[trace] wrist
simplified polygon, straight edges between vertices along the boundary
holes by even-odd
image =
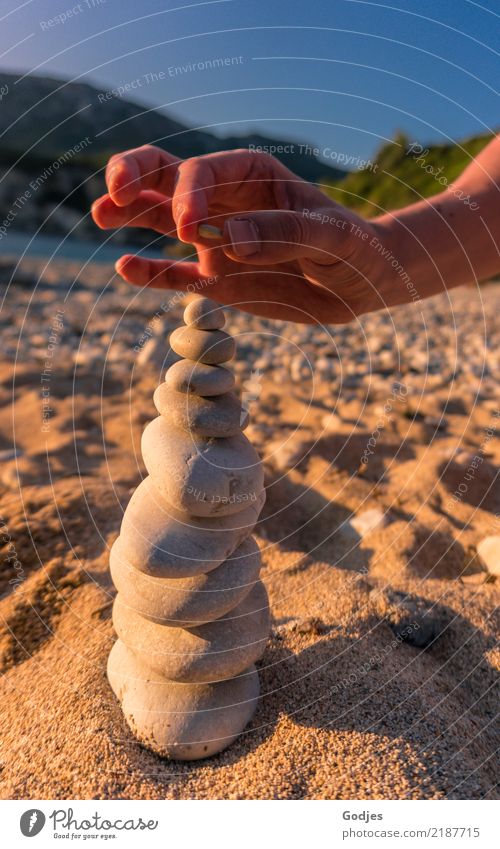
[[[491,192],[475,193],[474,205],[457,197],[455,193],[448,189],[440,194],[403,209],[382,216],[374,222],[375,229],[386,246],[400,261],[422,298],[462,285],[486,280],[500,271],[500,260],[496,246],[499,230],[497,201]]]

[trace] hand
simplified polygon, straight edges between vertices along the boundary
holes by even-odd
[[[326,197],[320,190],[296,176],[270,155],[240,150],[211,154],[182,161],[157,147],[147,146],[112,156],[105,171],[108,193],[95,202],[91,211],[96,224],[103,229],[128,226],[145,227],[195,245],[199,262],[148,259],[131,255],[122,256],[115,268],[126,281],[139,286],[201,292],[216,301],[267,317],[310,323],[346,323],[358,315],[397,302],[390,298],[392,268],[370,242],[378,237],[377,225],[366,221]],[[219,241],[199,237],[198,227],[202,222],[214,225],[223,231]]]

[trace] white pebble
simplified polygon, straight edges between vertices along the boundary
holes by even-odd
[[[359,535],[363,537],[374,530],[384,527],[387,523],[386,515],[378,508],[373,508],[357,515],[352,519],[350,520],[350,524]]]

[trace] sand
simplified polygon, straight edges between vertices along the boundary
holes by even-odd
[[[499,448],[496,377],[498,373],[500,290],[496,285],[459,291],[339,329],[292,328],[231,313],[228,330],[238,335],[240,383],[257,367],[262,373],[259,398],[251,401],[249,436],[264,457],[268,500],[256,532],[272,611],[272,638],[258,669],[264,694],[250,727],[229,750],[205,762],[182,764],[165,761],[141,748],[130,732],[105,677],[105,663],[114,638],[110,617],[113,591],[107,559],[129,497],[145,473],[138,446],[143,427],[155,414],[151,395],[162,374],[161,363],[144,351],[169,352],[165,334],[180,323],[182,303],[165,304],[171,293],[140,293],[112,280],[109,267],[90,266],[80,275],[78,265],[25,260],[6,296],[1,315],[5,353],[0,369],[0,511],[3,535],[0,611],[3,623],[1,654],[1,798],[296,799],[427,799],[496,798],[495,725],[498,671],[498,580],[484,572],[475,550],[482,538],[500,532]],[[375,508],[384,520],[361,538],[349,519]],[[40,396],[44,372],[50,395]],[[307,372],[307,357],[314,366],[314,383]],[[11,269],[0,270],[6,286]]]

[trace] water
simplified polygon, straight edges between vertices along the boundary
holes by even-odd
[[[121,256],[126,253],[139,253],[141,249],[137,246],[107,244],[103,245],[97,242],[68,239],[64,240],[63,237],[40,234],[34,237],[28,233],[9,231],[0,240],[0,255],[20,257],[22,255],[33,257],[76,260],[82,262],[113,263]],[[164,258],[165,254],[160,249],[149,248],[145,251],[145,255],[151,258]]]

